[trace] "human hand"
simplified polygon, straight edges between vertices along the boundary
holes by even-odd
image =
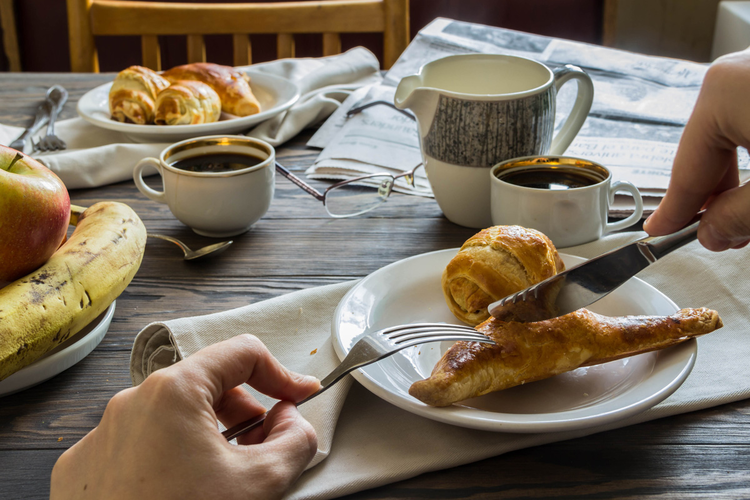
[[[121,391],[111,399],[98,426],[61,456],[52,471],[50,499],[87,498],[134,499],[237,498],[271,499],[280,498],[314,456],[317,448],[316,435],[311,425],[301,417],[292,401],[299,401],[319,389],[320,385],[316,379],[296,374],[283,367],[257,338],[250,335],[241,335],[208,347],[172,366],[153,373],[139,386]],[[264,394],[282,400],[271,409],[264,425],[238,438],[238,446],[230,445],[217,429],[217,418],[228,428],[266,410],[251,395],[239,386],[245,382]]]
[[[745,247],[750,241],[750,185],[740,186],[736,147],[750,147],[750,101],[747,97],[750,86],[750,49],[717,59],[708,70],[694,109],[681,138],[675,159],[669,186],[665,196],[657,209],[644,224],[644,229],[651,235],[669,234],[680,229],[705,205],[706,209],[699,226],[698,239],[707,248],[714,251]]]

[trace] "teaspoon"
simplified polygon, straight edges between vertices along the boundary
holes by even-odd
[[[211,255],[214,255],[224,250],[234,242],[232,240],[221,242],[203,247],[194,251],[181,241],[169,236],[161,235],[161,234],[147,233],[148,237],[156,238],[171,242],[175,244],[183,250],[184,254],[184,260],[192,260]]]

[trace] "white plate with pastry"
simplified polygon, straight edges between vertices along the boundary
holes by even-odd
[[[436,364],[452,343],[431,343],[403,350],[384,360],[353,372],[354,377],[377,396],[403,409],[434,420],[469,428],[493,431],[527,433],[571,430],[607,424],[640,413],[665,399],[683,383],[695,363],[698,347],[694,338],[672,347],[566,372],[553,377],[468,399],[443,407],[429,406],[408,394],[412,384],[429,377]],[[338,356],[343,359],[351,347],[363,334],[394,325],[418,322],[439,322],[462,324],[447,307],[440,282],[443,271],[459,249],[451,249],[414,256],[389,265],[373,273],[354,286],[341,301],[335,312],[332,327],[333,344]],[[666,316],[674,314],[679,309],[669,298],[642,280],[634,278],[589,308],[593,312],[609,316],[644,315]],[[567,267],[581,263],[583,258],[559,254]]]
[[[204,135],[229,134],[242,133],[288,109],[299,99],[300,93],[299,87],[294,83],[284,78],[248,69],[241,71],[250,77],[250,87],[260,109],[252,114],[241,116],[228,113],[223,105],[218,121],[201,122],[194,119],[185,124],[161,125],[119,121],[113,117],[110,107],[110,92],[114,85],[122,85],[118,82],[104,84],[89,91],[78,101],[77,110],[80,117],[94,125],[107,129],[122,132],[136,142],[174,142]],[[153,121],[154,108],[159,94],[167,89],[158,87],[146,95],[142,95],[138,88],[124,88],[130,94],[126,102],[127,109],[146,107],[150,109],[151,119],[137,120],[137,115],[129,115],[138,121]],[[209,98],[216,98],[209,88],[210,96],[196,89],[194,83],[181,89],[185,101],[177,107],[188,108],[206,109],[206,114],[212,114],[213,103],[205,101]],[[178,78],[191,79],[189,75],[183,74]]]
[[[88,325],[79,332],[34,362],[9,376],[0,382],[0,396],[6,396],[37,385],[49,379],[73,366],[84,358],[97,347],[107,332],[115,311],[115,301],[108,308]]]

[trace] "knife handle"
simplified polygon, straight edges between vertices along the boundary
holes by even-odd
[[[647,259],[652,262],[693,241],[697,238],[698,227],[702,216],[706,210],[702,210],[690,221],[686,227],[674,233],[663,236],[646,238],[638,244],[641,251]]]

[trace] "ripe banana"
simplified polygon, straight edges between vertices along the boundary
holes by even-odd
[[[137,214],[127,205],[115,202],[100,202],[87,209],[72,206],[71,223],[78,225],[69,239],[37,270],[0,289],[0,381],[29,364],[82,329],[103,312],[128,285],[140,266],[146,244],[146,229]]]

